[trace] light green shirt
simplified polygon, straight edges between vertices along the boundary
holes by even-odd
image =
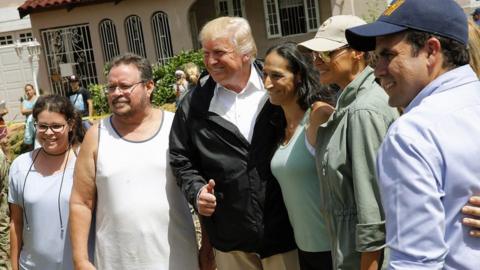
[[[313,156],[309,153],[305,144],[305,125],[308,121],[309,112],[306,112],[303,120],[298,126],[288,144],[279,146],[272,159],[271,164],[271,169],[273,174],[279,182],[286,207],[293,230],[297,245],[302,251],[311,252],[321,252],[330,250],[330,242],[324,222],[320,212],[319,184]]]
[[[375,175],[375,162],[378,149],[389,126],[398,116],[396,109],[389,107],[387,103],[388,97],[384,91],[374,80],[373,69],[367,66],[342,92],[337,103],[336,110],[324,126],[320,127],[317,134],[316,155],[316,163],[319,176],[322,211],[332,241],[331,244],[334,269],[359,269],[361,252],[368,252],[382,249],[385,245],[385,220]]]

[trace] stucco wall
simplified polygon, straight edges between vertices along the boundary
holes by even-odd
[[[120,52],[127,52],[127,43],[124,26],[124,21],[127,16],[134,14],[141,16],[147,56],[154,63],[156,58],[150,19],[152,14],[157,11],[164,11],[168,15],[174,53],[192,48],[195,37],[192,37],[189,20],[189,11],[196,13],[196,24],[199,29],[208,21],[215,17],[215,7],[214,0],[124,0],[115,5],[111,2],[87,6],[77,7],[69,11],[65,9],[48,11],[31,14],[32,28],[35,37],[41,41],[40,30],[45,29],[88,23],[92,40],[92,44],[99,82],[104,82],[103,71],[104,62],[99,37],[98,23],[103,19],[108,18],[113,20],[116,26]],[[278,43],[288,41],[301,42],[314,36],[315,32],[278,38],[267,38],[263,0],[245,0],[245,14],[252,27],[253,34],[258,47],[258,57],[262,58],[268,48]],[[317,0],[320,8],[320,23],[332,15],[345,14],[354,14],[369,21],[380,14],[386,8],[387,0]],[[39,82],[40,87],[48,92],[50,87],[45,58],[42,54],[40,63]],[[461,2],[470,0],[457,0]]]
[[[263,1],[245,1],[246,16],[252,28],[252,32],[256,41],[258,49],[258,58],[263,58],[268,48],[274,45],[284,42],[288,41],[297,42],[301,42],[311,38],[315,35],[315,32],[288,36],[279,38],[268,38],[267,33],[265,21],[265,13],[264,8]],[[331,16],[331,9],[329,1],[322,0],[318,0],[319,4],[320,23],[326,19]]]
[[[37,40],[41,40],[41,30],[47,29],[88,23],[92,40],[92,45],[94,52],[94,57],[96,64],[96,72],[100,82],[104,82],[103,69],[104,63],[100,41],[98,25],[100,21],[106,18],[112,19],[116,26],[119,48],[121,53],[127,51],[127,40],[125,35],[124,22],[125,18],[131,15],[137,15],[141,17],[147,58],[154,63],[156,58],[151,24],[150,20],[153,13],[158,11],[162,11],[168,14],[172,43],[174,49],[174,53],[192,48],[192,43],[189,26],[187,22],[187,12],[189,7],[195,1],[191,0],[153,1],[149,0],[124,0],[115,5],[113,2],[87,6],[77,7],[69,11],[65,9],[34,13],[30,15],[33,33]],[[43,54],[40,62],[39,81],[39,86],[47,92],[49,92],[50,86],[45,58]]]

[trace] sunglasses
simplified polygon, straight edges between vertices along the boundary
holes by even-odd
[[[312,54],[313,61],[316,61],[318,59],[322,60],[325,63],[330,63],[334,57],[341,55],[342,53],[346,51],[347,50],[343,50],[343,49],[349,48],[348,44],[337,49],[330,51],[325,51],[321,52],[313,51],[311,52]],[[340,51],[341,51],[342,49],[343,51],[339,53],[336,53]]]

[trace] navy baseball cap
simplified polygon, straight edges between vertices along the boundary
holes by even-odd
[[[347,41],[352,48],[361,51],[370,51],[375,49],[375,37],[398,33],[410,29],[422,31],[430,33],[455,40],[467,46],[468,38],[468,32],[467,17],[462,8],[453,0],[396,0],[391,4],[375,22],[368,24],[347,29],[346,34]]]
[[[480,13],[480,8],[476,8],[472,14],[470,15],[479,15]]]

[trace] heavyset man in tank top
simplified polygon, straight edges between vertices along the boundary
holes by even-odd
[[[168,135],[174,114],[156,109],[151,106],[150,100],[154,87],[151,64],[145,59],[133,54],[124,54],[113,60],[108,75],[108,83],[105,91],[113,115],[103,120],[88,131],[81,149],[76,166],[70,208],[71,236],[75,269],[92,269],[193,270],[198,269],[197,249],[192,219],[186,201],[175,183],[168,162]],[[88,262],[87,247],[87,239],[92,220],[93,208],[96,216],[95,233],[95,266]]]

